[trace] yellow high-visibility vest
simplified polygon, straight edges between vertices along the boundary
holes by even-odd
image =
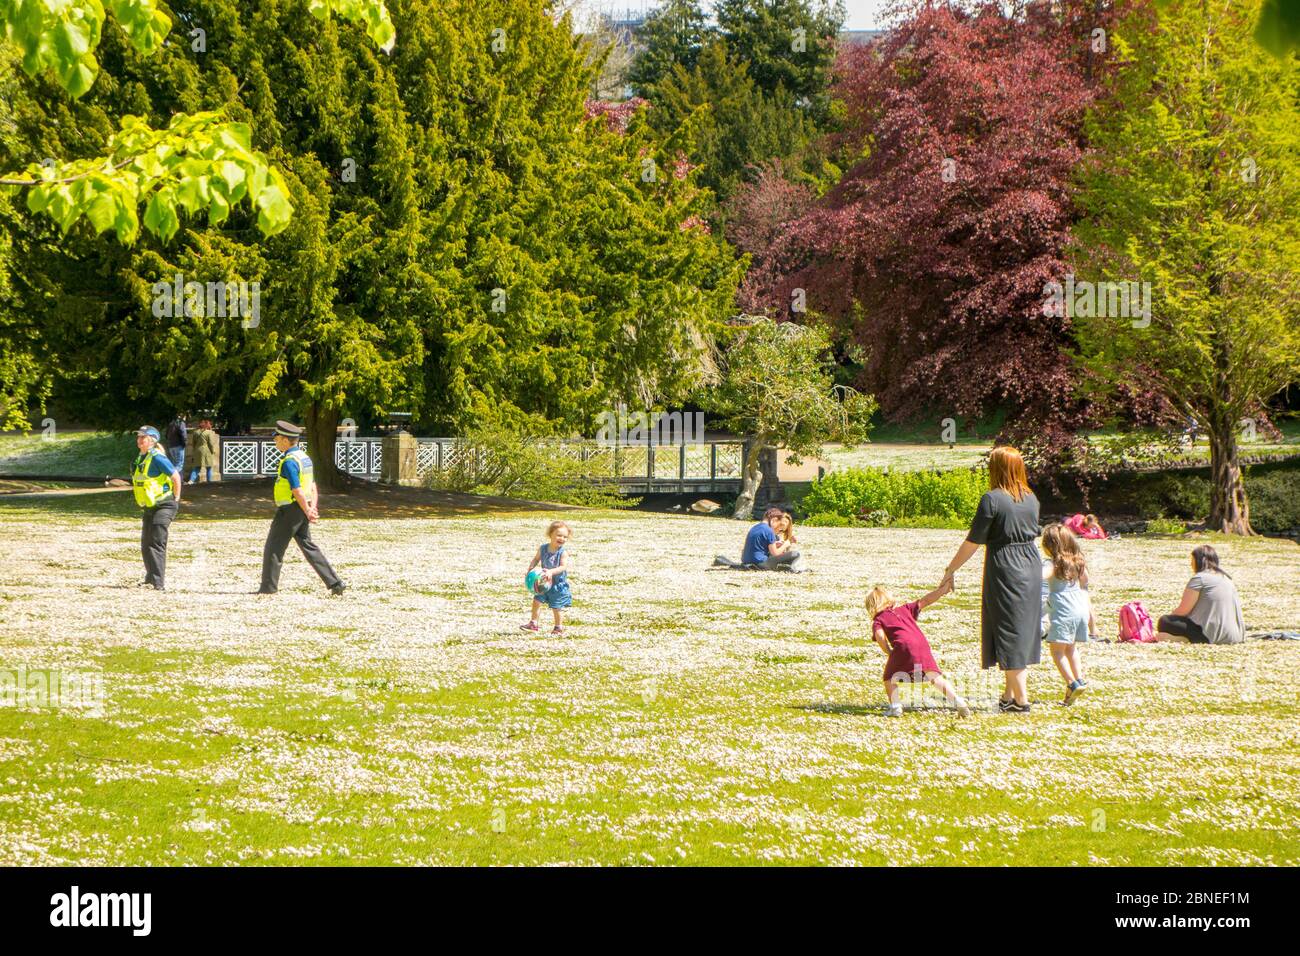
[[[299,464],[300,489],[310,503],[314,483],[312,462],[303,449],[295,445],[282,458],[277,471],[277,479],[274,486],[274,499],[278,507],[294,503],[292,490],[284,472],[285,463],[291,458]]]
[[[143,508],[151,508],[173,499],[175,494],[172,472],[173,464],[155,447],[149,453],[138,455],[132,473],[133,490],[136,503]],[[147,473],[154,457],[162,459],[168,469],[164,476],[151,476]]]

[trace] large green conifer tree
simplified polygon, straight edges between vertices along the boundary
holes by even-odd
[[[426,427],[453,428],[475,415],[531,416],[564,430],[583,430],[599,410],[621,400],[672,401],[696,383],[709,326],[728,314],[739,268],[723,242],[696,224],[700,199],[677,142],[656,138],[640,119],[624,134],[584,110],[591,74],[569,23],[552,21],[542,0],[396,1],[388,4],[399,40],[389,56],[348,23],[313,19],[306,0],[196,0],[168,5],[186,31],[204,29],[206,51],[171,41],[149,58],[106,29],[98,52],[102,72],[86,96],[72,102],[43,75],[19,78],[0,148],[0,168],[20,168],[45,156],[95,156],[127,112],[162,127],[173,113],[218,110],[252,130],[252,146],[283,174],[294,213],[284,230],[266,238],[248,206],[233,206],[222,223],[181,215],[177,234],[165,242],[145,232],[131,248],[81,222],[63,237],[47,219],[0,207],[22,269],[5,315],[32,321],[57,402],[82,421],[121,426],[184,408],[218,406],[237,423],[298,411],[306,417],[322,480],[331,481],[333,432],[339,420],[410,406]],[[188,281],[260,282],[260,320],[201,314],[156,315],[154,286],[180,274]]]

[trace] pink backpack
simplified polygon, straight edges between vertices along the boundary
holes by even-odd
[[[1152,620],[1140,601],[1134,601],[1124,604],[1119,611],[1119,642],[1156,643],[1155,630]]]

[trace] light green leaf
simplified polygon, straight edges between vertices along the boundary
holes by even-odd
[[[120,205],[115,223],[115,231],[119,242],[128,245],[133,244],[138,235],[139,223],[134,203],[125,202]]]
[[[209,191],[207,187],[207,177],[197,176],[183,179],[176,188],[176,200],[187,212],[192,214],[209,204]]]
[[[245,174],[243,169],[236,163],[228,161],[222,161],[218,167],[218,173],[229,189],[233,192],[245,179]]]
[[[50,187],[42,186],[31,187],[27,197],[27,206],[30,211],[38,214],[44,212],[48,205],[50,197]]]
[[[86,214],[97,234],[101,233],[113,226],[117,220],[118,210],[118,204],[113,194],[107,190],[97,194],[87,207]]]
[[[211,195],[211,201],[209,207],[209,219],[210,225],[216,226],[222,224],[228,217],[230,206],[226,199],[214,188]]]
[[[173,200],[165,191],[161,190],[153,195],[146,209],[144,220],[145,227],[155,234],[165,243],[169,241],[179,229],[179,221]]]
[[[263,190],[259,195],[256,203],[259,209],[258,226],[265,236],[271,236],[283,230],[291,220],[293,207],[282,189],[275,184]]]
[[[82,61],[60,63],[56,67],[56,74],[61,84],[73,98],[78,98],[84,95],[92,86],[97,75],[97,64],[92,56],[87,55]]]

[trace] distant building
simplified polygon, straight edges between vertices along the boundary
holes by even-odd
[[[645,6],[639,9],[628,7],[620,9],[609,8],[601,10],[598,15],[605,28],[618,35],[620,43],[631,48],[635,46],[636,33],[645,23],[651,11],[650,6]]]
[[[587,27],[597,39],[598,49],[612,48],[604,63],[601,74],[594,80],[592,94],[597,100],[627,100],[633,96],[633,89],[626,79],[629,68],[643,47],[636,34],[646,22],[651,6],[647,4],[638,9],[626,6],[617,9],[612,5],[593,11],[592,19],[585,21]]]
[[[840,42],[848,46],[869,45],[884,35],[887,31],[879,29],[864,29],[862,30],[842,30],[839,35]]]
[[[621,11],[611,10],[606,12],[604,16],[610,24],[616,28],[629,31],[633,31],[643,25],[647,18],[649,12],[645,9],[636,10],[628,8]]]

